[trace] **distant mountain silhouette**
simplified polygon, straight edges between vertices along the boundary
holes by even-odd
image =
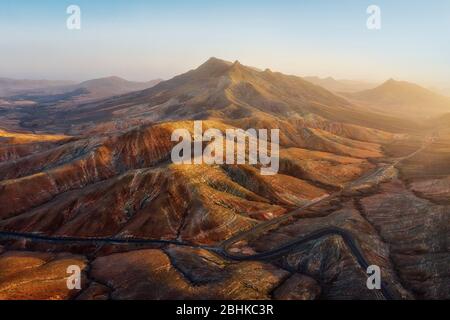
[[[15,95],[22,94],[29,91],[41,89],[46,89],[54,87],[58,87],[72,85],[74,84],[74,82],[68,81],[64,81],[38,80],[16,79],[4,78],[0,78],[0,97],[6,97]]]
[[[312,83],[320,86],[324,88],[333,92],[357,92],[374,88],[376,84],[368,82],[355,80],[349,80],[341,79],[337,80],[331,77],[322,78],[311,76],[308,77],[304,77],[302,78]]]
[[[128,81],[119,77],[113,76],[102,78],[89,80],[81,83],[61,86],[55,86],[26,91],[12,97],[10,98],[17,99],[34,100],[39,103],[46,102],[60,101],[64,100],[77,98],[83,101],[104,98],[131,92],[143,90],[151,87],[162,81],[158,79],[146,82],[136,82]]]
[[[450,98],[442,96],[420,86],[412,83],[390,79],[381,85],[373,89],[346,95],[355,101],[362,104],[369,106],[379,111],[398,116],[404,116],[412,118],[427,118],[450,112]]]
[[[113,77],[108,77],[90,80],[81,83],[70,88],[70,92],[79,89],[84,89],[88,91],[92,96],[99,98],[122,94],[130,92],[143,90],[152,87],[163,80],[158,79],[146,82],[138,82],[128,81],[120,77],[112,76]]]

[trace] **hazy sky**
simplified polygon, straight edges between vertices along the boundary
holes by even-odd
[[[161,77],[167,78],[195,67],[211,56],[232,60],[238,59],[244,64],[299,75],[333,76],[339,78],[366,79],[380,81],[391,77],[425,84],[450,87],[450,0],[371,0],[313,0],[279,1],[191,0],[180,1],[124,0],[18,0],[0,0],[0,77],[64,79],[81,80],[115,74],[131,80],[148,80]],[[81,7],[82,28],[78,32],[66,29],[67,8],[71,3]],[[377,31],[366,29],[367,7],[374,3],[381,8],[382,28]]]

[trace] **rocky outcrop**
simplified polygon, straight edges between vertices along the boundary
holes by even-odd
[[[419,198],[406,188],[399,180],[392,183],[384,185],[381,193],[362,199],[361,201],[366,217],[379,231],[380,235],[391,249],[391,257],[400,278],[405,287],[412,292],[419,298],[428,299],[448,299],[450,295],[450,271],[448,267],[450,263],[450,206],[438,205],[424,199]]]
[[[279,300],[314,300],[320,297],[321,288],[320,285],[313,279],[307,276],[299,274],[295,274],[290,277],[281,285],[273,292],[273,298]]]
[[[446,204],[450,204],[450,176],[439,179],[430,179],[412,182],[410,185],[410,189],[415,193],[421,197],[437,203]]]

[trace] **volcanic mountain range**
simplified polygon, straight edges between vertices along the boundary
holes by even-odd
[[[22,298],[32,294],[40,298],[102,298],[125,299],[196,298],[200,297],[250,299],[262,298],[299,299],[380,298],[380,294],[365,288],[365,270],[361,270],[354,253],[338,235],[325,236],[301,245],[274,260],[234,262],[204,248],[216,246],[233,236],[306,206],[290,224],[281,224],[236,243],[231,250],[243,254],[269,251],[296,237],[327,226],[338,227],[351,234],[368,260],[383,267],[390,293],[395,298],[448,298],[449,229],[450,195],[449,139],[445,116],[436,120],[439,126],[432,128],[427,121],[422,124],[373,107],[356,103],[381,90],[383,95],[396,85],[347,97],[334,93],[300,78],[211,58],[198,68],[146,89],[80,103],[44,103],[33,107],[25,106],[5,107],[0,110],[0,206],[0,232],[44,235],[55,238],[54,242],[41,243],[17,238],[4,240],[0,263],[0,298]],[[280,172],[274,176],[261,176],[258,169],[250,165],[175,165],[170,161],[171,133],[177,128],[187,128],[193,135],[193,120],[203,120],[204,128],[280,129]],[[149,244],[143,249],[111,243],[95,247],[76,244],[60,246],[57,240],[65,237],[164,240],[173,244]],[[64,266],[74,261],[84,266],[83,291],[74,293],[64,288]],[[432,151],[433,157],[424,160],[423,150]],[[371,100],[383,104],[390,95]],[[29,286],[17,286],[24,278]],[[53,282],[44,282],[50,272]],[[430,167],[440,169],[438,176]]]

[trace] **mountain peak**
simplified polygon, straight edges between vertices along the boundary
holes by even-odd
[[[128,81],[120,77],[116,76],[110,76],[108,77],[103,78],[104,80],[117,81]]]
[[[418,91],[424,92],[428,92],[428,90],[416,84],[405,81],[399,81],[392,78],[390,78],[378,87],[381,90],[403,90],[408,91],[411,93]]]
[[[245,67],[245,66],[241,64],[237,59],[230,67],[230,70],[234,71],[241,70]]]
[[[206,62],[199,66],[199,68],[212,67],[222,67],[226,66],[228,67],[232,65],[234,63],[225,60],[219,59],[215,57],[210,57]]]
[[[213,57],[211,57],[205,62],[196,69],[195,70],[197,74],[205,76],[210,76],[217,75],[224,72],[230,68],[233,64],[233,63]]]
[[[81,83],[80,85],[84,85],[101,84],[107,84],[120,83],[124,83],[128,82],[128,81],[124,79],[117,76],[107,76],[109,77],[105,77],[87,80]]]
[[[387,80],[381,85],[388,85],[390,86],[403,84],[407,84],[407,82],[402,81],[398,81],[393,78],[391,78]]]
[[[358,102],[362,102],[376,108],[384,112],[390,112],[397,116],[421,119],[445,113],[450,111],[450,100],[417,84],[405,81],[399,81],[391,78],[376,88],[363,91],[353,94],[353,96]]]

